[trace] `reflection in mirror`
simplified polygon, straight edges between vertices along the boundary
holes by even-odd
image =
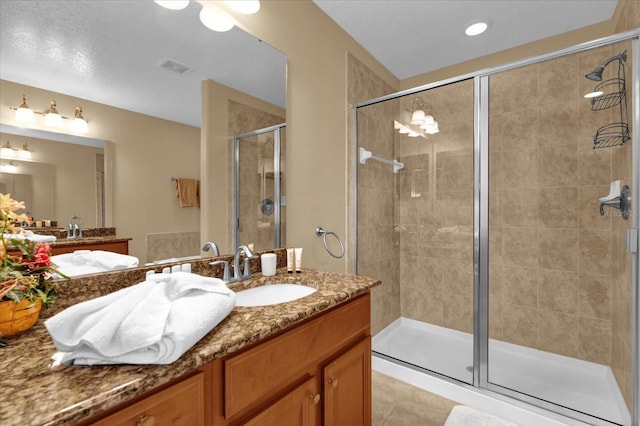
[[[65,225],[72,214],[80,215],[91,226],[114,226],[119,236],[130,237],[129,250],[143,263],[165,258],[204,254],[201,250],[203,242],[209,239],[219,240],[228,253],[230,248],[222,236],[208,232],[201,222],[215,216],[200,217],[205,208],[181,209],[175,200],[175,184],[170,181],[170,176],[200,178],[201,128],[213,120],[212,115],[201,117],[204,96],[201,88],[208,81],[213,81],[246,95],[234,99],[256,109],[262,108],[252,104],[254,99],[283,110],[286,97],[286,56],[237,27],[225,33],[216,33],[200,25],[198,14],[202,5],[192,1],[183,11],[166,10],[151,2],[67,2],[63,1],[31,2],[3,0],[0,4],[0,24],[4,31],[0,42],[0,102],[0,120],[3,125],[23,126],[15,122],[15,111],[8,108],[18,106],[25,93],[33,110],[42,111],[55,96],[63,115],[72,116],[74,106],[81,106],[89,125],[89,137],[110,141],[110,149],[105,150],[107,172],[115,171],[107,182],[106,214],[101,216],[95,191],[77,191],[65,206],[72,206],[74,201],[87,201],[91,211],[64,210],[58,201],[60,188],[56,188],[55,217]],[[277,121],[232,131],[233,122],[246,124],[256,122],[251,116],[229,113],[229,145],[233,135],[284,121],[284,113]],[[154,244],[160,241],[163,247],[180,249],[174,253],[153,253]],[[168,63],[188,65],[189,69],[182,73],[175,72],[179,67],[161,67]],[[65,166],[74,169],[90,163],[83,161]],[[67,195],[73,180],[69,180],[62,188]],[[216,199],[227,205],[227,197],[217,195]],[[186,236],[193,236],[184,247],[180,243]],[[39,115],[35,128],[44,129]],[[222,169],[213,163],[208,168]],[[56,166],[56,181],[61,170]],[[106,223],[98,219],[106,216]]]
[[[56,133],[17,128],[13,126],[1,125],[0,130],[0,137],[4,144],[8,143],[13,147],[20,147],[26,143],[31,153],[31,160],[21,160],[11,159],[6,155],[0,155],[0,165],[11,162],[17,167],[13,170],[4,169],[0,174],[0,192],[11,194],[14,199],[25,202],[26,212],[37,221],[51,220],[58,223],[58,227],[64,227],[71,215],[83,217],[83,228],[96,228],[104,226],[107,207],[105,200],[105,192],[104,141],[81,137],[70,138]]]

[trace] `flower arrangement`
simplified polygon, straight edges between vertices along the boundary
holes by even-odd
[[[53,272],[67,279],[65,275],[56,270],[50,259],[51,250],[48,244],[42,243],[36,243],[25,238],[17,238],[5,237],[22,234],[23,230],[19,225],[30,220],[25,214],[17,214],[16,210],[25,209],[24,202],[19,202],[11,198],[10,194],[0,194],[0,226],[2,230],[2,238],[0,248],[1,267],[0,272],[0,302],[11,301],[17,304],[26,299],[32,302],[39,300],[46,309],[50,308],[54,303],[56,295],[56,287],[53,281]],[[9,253],[9,247],[13,248],[14,255]]]

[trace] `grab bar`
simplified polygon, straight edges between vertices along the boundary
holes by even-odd
[[[371,154],[373,153],[361,147],[359,149],[359,162],[364,165],[368,159],[371,159],[385,163],[393,166],[393,172],[396,173],[404,167],[403,163],[396,160],[391,160]]]
[[[325,248],[330,255],[335,258],[339,259],[343,257],[345,253],[344,245],[339,236],[335,233],[333,231],[325,230],[322,227],[318,226],[315,231],[317,236],[323,236],[323,243]],[[327,235],[333,235],[340,245],[341,249],[340,255],[335,255],[330,249],[327,242]]]

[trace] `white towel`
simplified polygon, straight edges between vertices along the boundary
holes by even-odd
[[[57,237],[50,235],[41,235],[33,233],[33,231],[29,230],[24,230],[24,232],[20,234],[3,234],[4,239],[13,239],[20,240],[27,239],[36,242],[55,242]]]
[[[470,407],[462,405],[456,405],[452,410],[446,420],[444,426],[518,426],[517,424],[502,418],[488,413],[482,412]]]
[[[70,365],[131,364],[170,364],[176,360],[224,319],[235,306],[235,295],[221,280],[184,272],[177,272],[170,274],[152,274],[146,281],[110,294],[74,305],[44,322],[58,350],[66,352],[63,363]]]
[[[52,256],[51,259],[61,272],[69,276],[73,276],[81,274],[102,272],[123,269],[138,266],[139,262],[138,257],[100,250],[89,251],[91,250],[77,250],[72,253],[66,253]]]

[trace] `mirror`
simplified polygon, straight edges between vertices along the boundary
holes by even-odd
[[[16,159],[0,154],[0,192],[12,194],[13,199],[25,202],[26,210],[19,213],[27,213],[37,221],[55,221],[58,228],[64,228],[69,218],[74,214],[83,218],[85,228],[103,227],[105,223],[105,209],[104,141],[87,138],[68,138],[51,132],[37,131],[0,124],[0,137],[3,145],[8,144],[15,150],[26,147],[31,155],[31,159]],[[5,167],[11,164],[15,167]]]
[[[175,200],[175,184],[170,181],[171,176],[198,177],[199,170],[202,81],[211,80],[283,109],[286,96],[286,56],[237,27],[226,33],[214,33],[200,24],[198,14],[202,6],[194,1],[183,11],[169,11],[151,2],[66,2],[62,1],[30,2],[8,0],[0,2],[0,22],[3,32],[0,48],[0,80],[26,86],[0,90],[0,120],[3,125],[17,125],[9,115],[9,107],[18,107],[23,89],[33,110],[43,111],[53,95],[64,94],[88,102],[82,107],[89,124],[89,137],[109,141],[113,148],[105,151],[105,159],[112,169],[112,216],[107,213],[104,226],[114,226],[120,236],[131,237],[130,254],[139,257],[141,265],[155,259],[148,257],[148,235],[200,235],[200,209],[180,209]],[[58,100],[61,115],[72,115],[74,106]],[[175,257],[201,253],[198,240],[196,247],[191,241],[188,249],[197,253],[175,253]],[[95,226],[102,226],[95,208],[86,217],[95,217]],[[55,210],[57,221],[66,221],[69,215]],[[59,198],[60,188],[55,188],[55,199]],[[180,73],[180,64],[190,67]],[[165,59],[173,60],[168,69]],[[162,244],[177,248],[179,244]]]

